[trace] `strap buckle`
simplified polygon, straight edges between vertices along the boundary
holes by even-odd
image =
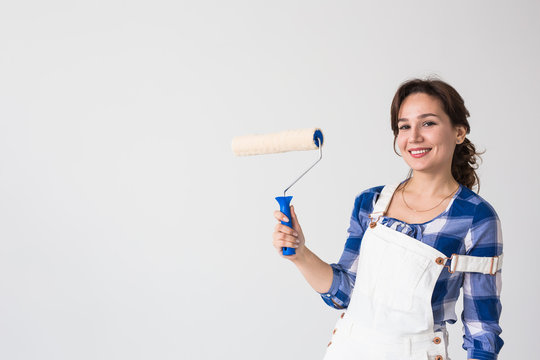
[[[371,221],[370,222],[370,223],[377,222],[384,214],[384,212],[375,212],[368,215],[368,216]],[[375,221],[372,221],[376,218],[371,216],[373,215],[377,215],[375,214],[381,214],[377,216]]]
[[[459,255],[454,253],[450,257],[442,258],[447,261],[450,260],[450,265],[443,266],[447,268],[449,273],[452,274],[456,272],[454,271],[456,270],[452,270],[452,263],[454,259],[454,256],[456,262],[454,268],[455,269],[457,266],[457,262],[459,258]]]
[[[498,270],[499,261],[500,256],[496,256],[491,258],[490,275],[496,275],[496,274]],[[494,268],[495,260],[496,258],[497,260],[497,262],[495,267]]]

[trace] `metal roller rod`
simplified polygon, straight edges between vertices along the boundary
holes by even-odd
[[[284,190],[284,198],[286,195],[286,191],[288,190],[310,170],[322,159],[322,148],[319,137],[318,139],[317,137],[317,142],[319,150],[319,156],[318,160],[314,163],[306,170],[290,185]]]

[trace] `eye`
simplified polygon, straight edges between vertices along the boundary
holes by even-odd
[[[423,124],[425,125],[430,125],[428,126],[435,125],[436,125],[436,123],[432,121],[428,121]]]
[[[408,127],[410,126],[408,125],[403,125],[397,129],[402,130],[409,128]]]

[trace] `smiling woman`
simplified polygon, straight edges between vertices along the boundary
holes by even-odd
[[[296,255],[285,257],[295,264],[308,282],[330,307],[345,310],[337,321],[324,360],[364,359],[377,360],[448,359],[448,334],[446,326],[457,321],[455,306],[463,287],[463,313],[464,337],[463,348],[467,350],[469,359],[495,360],[503,344],[499,322],[501,307],[500,299],[502,256],[502,235],[498,215],[489,203],[471,189],[480,182],[475,171],[477,154],[474,146],[466,137],[470,130],[464,101],[454,88],[442,81],[414,79],[401,85],[394,96],[391,108],[391,126],[394,133],[394,152],[397,144],[403,158],[411,169],[406,179],[397,183],[369,188],[356,197],[348,231],[349,235],[339,262],[330,264],[323,261],[305,246],[306,241],[294,210],[291,206],[292,228],[277,223],[273,237],[273,245],[279,253],[284,246],[296,248]],[[288,221],[280,211],[273,213],[277,221]]]

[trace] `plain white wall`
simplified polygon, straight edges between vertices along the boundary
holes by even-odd
[[[317,157],[316,151],[245,158],[234,158],[229,146],[233,136],[319,126],[326,136],[323,160],[290,190],[310,248],[328,262],[336,262],[342,252],[354,197],[364,189],[404,178],[409,168],[393,153],[388,111],[393,94],[403,80],[435,74],[452,84],[463,96],[470,111],[471,139],[479,150],[487,149],[480,169],[481,195],[495,207],[502,221],[506,258],[503,272],[502,359],[532,357],[539,317],[538,244],[538,137],[540,127],[537,106],[540,89],[539,2],[535,1],[226,1],[34,1],[1,2],[0,7],[0,359],[321,359],[339,312],[327,307],[290,262],[279,258],[271,244],[276,196]],[[454,359],[463,359],[460,322],[452,327],[451,352]]]

